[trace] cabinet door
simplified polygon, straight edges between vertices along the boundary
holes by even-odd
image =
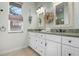
[[[29,42],[29,46],[34,49],[35,47],[35,42],[34,38],[30,37]]]
[[[38,41],[38,46],[37,47],[40,55],[44,55],[45,53],[44,49],[45,51],[45,40],[42,38],[41,37]]]
[[[77,48],[71,47],[71,55],[74,56],[79,56],[79,48]]]
[[[79,56],[79,48],[75,48],[70,46],[64,45],[62,45],[62,55],[65,56]]]
[[[46,44],[44,45],[46,45],[45,50],[46,48],[45,53],[45,55],[48,56],[57,56],[61,55],[61,44],[53,42],[53,41],[46,40]]]
[[[29,45],[30,47],[34,49],[35,49],[37,44],[36,43],[37,38],[36,40],[35,36],[35,33],[33,33],[29,32],[29,37],[28,35],[29,39],[28,37]]]

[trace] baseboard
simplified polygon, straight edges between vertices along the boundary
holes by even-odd
[[[20,47],[9,50],[3,51],[0,52],[0,56],[1,55],[11,52],[18,50],[25,48],[28,48],[28,46],[26,47],[25,45],[24,47]]]

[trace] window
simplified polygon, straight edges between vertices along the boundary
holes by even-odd
[[[23,30],[23,23],[22,10],[22,4],[20,3],[10,2],[9,5],[10,6],[9,9],[9,32],[22,32]]]

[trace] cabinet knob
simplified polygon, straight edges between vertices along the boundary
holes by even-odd
[[[4,9],[0,9],[1,13],[3,10]]]
[[[71,40],[67,41],[70,43],[71,43]]]
[[[27,38],[30,39],[30,37]]]
[[[37,40],[36,41],[37,43]]]
[[[42,45],[42,42],[41,43]]]
[[[67,54],[70,56],[71,56],[71,53]]]
[[[47,46],[47,43],[45,43],[45,46]]]
[[[42,34],[41,37],[43,36]]]

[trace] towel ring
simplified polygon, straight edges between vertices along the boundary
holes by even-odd
[[[0,26],[0,30],[1,32],[5,32],[6,31],[6,27],[2,26],[1,28]]]
[[[0,9],[1,13],[3,10],[4,9]]]

